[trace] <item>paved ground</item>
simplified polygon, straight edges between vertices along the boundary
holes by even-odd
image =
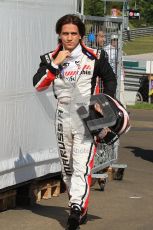
[[[86,225],[80,227],[83,230],[153,230],[153,111],[137,110],[130,110],[130,114],[132,121],[132,125],[133,127],[129,133],[121,137],[121,143],[119,151],[119,162],[128,164],[128,168],[126,169],[123,181],[111,181],[106,184],[104,192],[99,191],[99,188],[97,184],[92,188],[89,211],[89,220]],[[59,197],[55,197],[49,200],[44,200],[33,207],[22,208],[18,206],[15,210],[11,210],[0,213],[0,230],[60,230],[64,229],[68,214],[67,203],[67,195],[62,193]]]

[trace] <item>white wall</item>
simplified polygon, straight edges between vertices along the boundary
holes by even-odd
[[[45,175],[49,173],[57,172],[61,170],[60,164],[58,156],[56,142],[54,126],[54,119],[56,103],[51,90],[37,94],[32,85],[32,78],[38,67],[40,60],[39,56],[42,54],[55,48],[57,39],[55,32],[55,24],[58,18],[68,13],[75,13],[75,0],[55,0],[35,0],[18,1],[12,0],[8,1],[0,1],[0,49],[1,53],[0,58],[0,142],[0,189],[12,185],[37,177]]]

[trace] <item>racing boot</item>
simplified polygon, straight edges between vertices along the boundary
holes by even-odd
[[[87,223],[87,209],[83,211],[80,216],[80,225]]]
[[[87,209],[82,213],[81,209],[78,205],[74,205],[72,206],[71,207],[70,214],[68,219],[67,226],[66,230],[75,230],[79,229],[79,225],[85,224],[87,221]]]
[[[67,224],[67,226],[66,230],[75,230],[79,229],[80,222],[81,210],[79,207],[80,206],[74,205],[72,207],[71,205],[70,213]]]

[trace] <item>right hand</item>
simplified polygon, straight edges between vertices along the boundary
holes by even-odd
[[[67,50],[63,50],[65,51],[60,51],[57,56],[53,62],[55,65],[59,65],[63,63],[64,60],[68,57],[70,57],[70,52]]]
[[[108,132],[112,132],[111,131],[107,126],[105,129],[104,127],[98,135],[99,138],[102,139],[106,136]]]

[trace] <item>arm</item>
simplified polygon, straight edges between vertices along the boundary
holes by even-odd
[[[115,96],[117,84],[117,80],[114,73],[112,68],[109,63],[108,60],[107,56],[105,56],[105,51],[102,50],[99,60],[96,60],[94,72],[94,77],[98,77],[97,76],[103,81],[104,89],[104,91],[103,92],[113,97]]]
[[[55,67],[57,66],[52,65],[50,55],[49,57],[49,53],[41,56],[40,55],[41,61],[41,62],[38,69],[37,73],[34,75],[33,80],[33,86],[39,91],[46,90],[44,89],[48,88],[51,83],[55,78],[55,77],[58,73],[58,68]]]
[[[49,53],[48,53],[44,55],[40,56],[41,60],[41,62],[38,70],[36,74],[34,75],[33,80],[33,86],[39,91],[46,90],[44,89],[48,88],[52,81],[54,81],[55,77],[59,74],[60,70],[60,66],[66,58],[70,56],[70,52],[66,50],[62,51],[60,51],[54,60],[51,60],[50,55]]]

